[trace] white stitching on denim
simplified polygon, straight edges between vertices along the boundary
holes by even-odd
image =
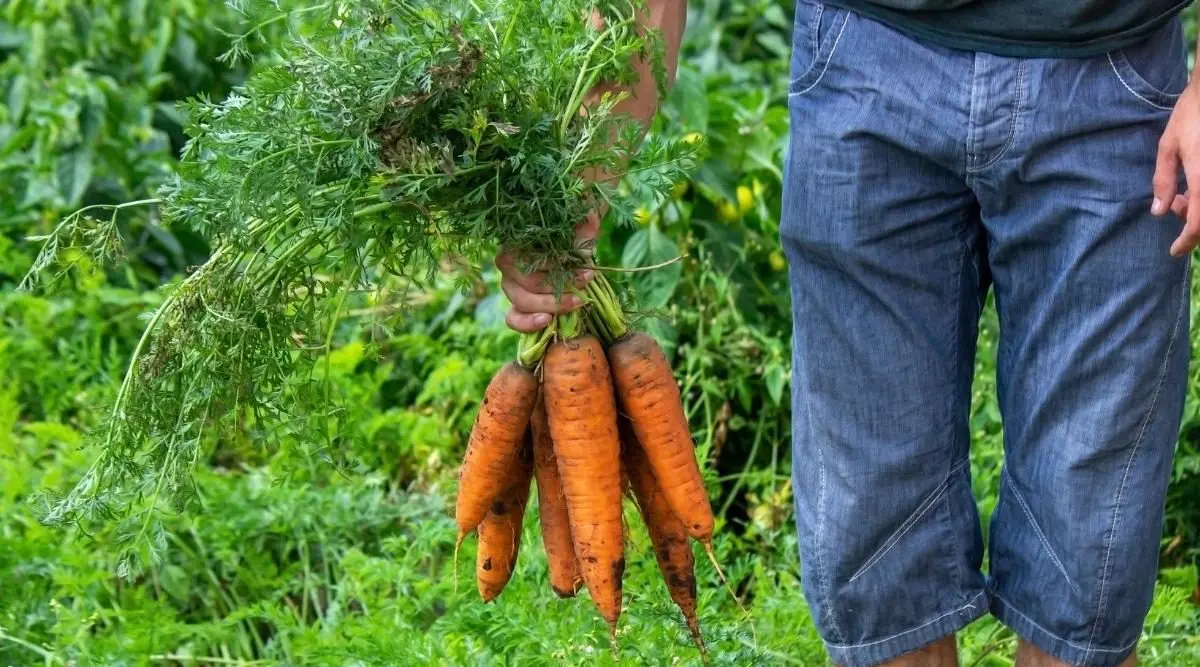
[[[824,539],[826,514],[826,472],[824,447],[820,447],[818,457],[819,479],[818,483],[817,532],[816,540],[817,544],[817,563],[818,575],[822,590],[822,596],[825,600],[824,613],[835,635],[839,637],[843,636],[838,626],[834,609],[828,574],[825,568],[823,554],[826,547]]]
[[[954,474],[960,471],[967,464],[968,460],[963,460],[952,467],[950,471],[934,491],[901,525],[875,553],[864,564],[846,583],[852,583],[864,574],[882,559],[917,522],[935,506],[945,493]]]
[[[975,53],[972,62],[971,85],[968,97],[968,125],[966,135],[964,170],[968,179],[970,179],[976,162],[976,149],[979,142],[977,128],[976,110],[982,105],[981,98],[981,84],[979,74],[979,53]]]
[[[1121,653],[1134,647],[1140,641],[1140,637],[1124,647],[1116,648],[1088,648],[1061,637],[1044,627],[1022,612],[1005,597],[993,590],[991,596],[1001,601],[1008,610],[1015,614],[1034,627],[1052,638],[1078,650],[1090,653]],[[1084,661],[1090,656],[1084,655]]]
[[[1027,62],[1024,58],[1018,61],[1016,89],[1017,87],[1016,97],[1010,125],[1010,134],[1004,146],[989,160],[985,164],[970,168],[974,171],[983,170],[995,164],[1005,156],[1015,143],[1020,113],[1025,99],[1024,91]]]
[[[965,610],[974,608],[976,600],[986,595],[986,591],[981,591],[965,605],[939,616],[919,626],[901,632],[882,639],[870,642],[850,645],[844,644],[827,644],[831,648],[839,650],[861,648],[872,646],[890,641],[915,632],[934,624],[950,616],[960,613]]]
[[[802,90],[794,92],[789,94],[789,98],[805,94],[811,90],[820,83],[826,73],[831,60],[837,49],[849,19],[849,14],[842,14],[842,23],[840,27],[836,38],[829,52],[823,59],[824,60],[821,71],[815,80],[807,87]]]
[[[1108,543],[1105,548],[1105,564],[1101,571],[1100,590],[1096,614],[1088,644],[1088,652],[1093,650],[1097,628],[1101,625],[1106,605],[1106,597],[1114,540],[1120,517],[1121,506],[1133,461],[1144,439],[1146,431],[1156,409],[1170,364],[1171,357],[1178,335],[1183,312],[1188,307],[1190,295],[1189,282],[1186,278],[1183,282],[1183,292],[1171,335],[1156,385],[1153,397],[1126,465],[1118,491],[1108,538]],[[1185,268],[1185,279],[1190,268]]]
[[[1011,492],[1024,512],[1036,535],[1040,539],[1048,554],[1068,583],[1077,594],[1081,593],[1080,589],[1067,573],[1064,566],[1052,548],[1047,538],[1034,517],[1031,510],[1020,492],[1017,488],[1015,482],[1006,468],[1002,474],[1008,481]]]
[[[810,46],[815,58],[819,56],[820,38],[819,39],[821,21],[824,11],[825,6],[822,2],[815,5],[814,17],[810,24]]]
[[[825,536],[826,507],[827,495],[825,451],[824,446],[818,443],[818,499],[817,503],[816,556],[817,581],[820,588],[820,594],[824,601],[822,615],[829,624],[834,635],[839,641],[843,641],[844,636],[839,627],[834,609],[830,583],[823,555],[826,548],[824,536]]]
[[[1172,107],[1158,104],[1139,93],[1132,87],[1127,82],[1125,78],[1121,73],[1114,60],[1111,53],[1107,53],[1107,58],[1111,68],[1118,79],[1125,88],[1137,98],[1158,109],[1170,111]],[[1163,93],[1165,96],[1178,98],[1178,96],[1173,96],[1169,94]]]

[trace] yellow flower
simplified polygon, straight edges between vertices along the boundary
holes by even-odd
[[[754,195],[749,187],[743,185],[738,187],[736,192],[739,211],[742,216],[748,213],[754,208],[755,199]]]
[[[783,254],[779,249],[770,254],[769,259],[769,264],[774,271],[783,271],[787,266],[785,258]]]
[[[633,216],[636,223],[643,226],[649,223],[652,219],[653,215],[647,207],[643,206],[635,210]]]
[[[752,184],[752,190],[755,197],[760,197],[764,194],[765,190],[765,186],[758,178],[754,178]]]
[[[688,144],[693,145],[700,143],[703,139],[703,135],[698,132],[692,132],[687,134],[683,136],[683,141]]]
[[[685,180],[675,184],[672,192],[674,199],[681,199],[687,192],[689,188],[689,182]]]
[[[722,200],[718,206],[718,214],[722,221],[729,222],[735,222],[741,218],[741,213],[736,204],[728,200]]]

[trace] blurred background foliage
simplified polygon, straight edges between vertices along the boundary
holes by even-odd
[[[125,267],[72,273],[74,283],[49,296],[14,289],[32,261],[34,237],[80,205],[144,199],[169,172],[183,139],[175,103],[194,95],[222,99],[254,66],[257,42],[240,38],[257,20],[211,0],[7,0],[0,13],[0,665],[338,665],[611,663],[605,629],[585,598],[560,602],[549,589],[532,510],[518,571],[497,604],[483,606],[473,591],[473,543],[460,552],[456,587],[450,510],[456,467],[484,385],[515,348],[495,274],[462,291],[454,269],[416,293],[398,285],[346,315],[327,366],[336,414],[270,429],[271,448],[253,422],[239,438],[212,443],[200,481],[203,508],[169,520],[167,558],[136,579],[117,578],[105,534],[63,535],[37,522],[38,493],[69,488],[95,454],[80,444],[117,382],[161,286],[205,258],[204,240],[137,210],[121,221],[131,261]],[[720,513],[718,554],[749,612],[739,613],[709,567],[699,564],[702,622],[715,664],[826,664],[800,592],[789,471],[789,311],[786,270],[778,239],[792,6],[781,0],[692,0],[680,78],[657,123],[705,137],[710,155],[691,181],[677,185],[674,199],[639,211],[638,226],[605,235],[600,262],[633,269],[686,255],[668,270],[631,275],[645,320],[673,357],[715,507]],[[1196,568],[1200,536],[1200,381],[1190,386],[1163,537],[1161,580],[1141,652],[1147,665],[1199,665]],[[621,664],[699,663],[658,574],[645,536],[632,521]],[[982,324],[972,425],[974,482],[985,522],[996,500],[1003,436],[994,393],[995,314],[989,309]],[[1014,639],[995,623],[983,620],[961,636],[965,665],[1010,665]],[[303,16],[265,25],[265,40],[302,26]],[[250,57],[235,63],[221,56],[233,47]]]

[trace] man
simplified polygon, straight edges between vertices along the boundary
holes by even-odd
[[[989,611],[1021,637],[1018,665],[1129,665],[1153,594],[1164,500],[1188,376],[1189,254],[1200,238],[1200,207],[1189,209],[1186,188],[1200,182],[1200,88],[1190,84],[1178,0],[798,0],[790,93],[792,129],[780,231],[790,265],[794,314],[794,478],[805,595],[833,659],[842,665],[955,665],[954,633]],[[968,474],[968,421],[978,319],[987,289],[993,289],[1000,319],[998,393],[1006,430],[1000,497],[990,523],[988,573],[983,573],[984,542]],[[512,328],[528,331],[574,303],[557,304],[533,276],[520,276],[501,255]],[[679,0],[653,2],[649,22],[677,37],[684,13]],[[648,119],[656,103],[643,86],[631,111]]]

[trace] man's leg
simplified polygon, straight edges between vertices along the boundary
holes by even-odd
[[[980,228],[975,201],[964,182],[965,110],[973,62],[968,54],[926,47],[880,25],[838,9],[800,1],[798,6],[791,102],[792,130],[781,233],[791,272],[794,315],[794,483],[805,596],[833,659],[844,666],[875,665],[900,658],[898,665],[955,665],[953,633],[986,612],[981,530],[971,489],[968,460],[970,389],[982,288]]]
[[[1141,45],[1099,58],[1063,60],[980,59],[980,71],[1018,70],[1021,84],[1009,93],[1020,101],[1012,126],[992,138],[1010,146],[1000,159],[974,170],[971,183],[981,205],[1000,320],[998,393],[1005,424],[1006,458],[990,536],[992,611],[1031,645],[1023,649],[1025,665],[1062,664],[1111,667],[1124,663],[1132,654],[1153,595],[1165,497],[1186,389],[1188,358],[1188,259],[1171,259],[1168,250],[1181,225],[1149,214],[1157,143],[1168,118],[1172,98],[1188,81],[1184,45],[1180,23],[1174,22]]]
[[[939,640],[934,643],[906,654],[894,660],[883,663],[882,667],[958,667],[957,645],[955,637],[951,635]]]
[[[1016,661],[1016,667],[1071,667],[1068,663],[1058,660],[1027,642],[1020,641]],[[1131,656],[1119,665],[1122,667],[1136,667],[1137,663],[1136,656]]]

